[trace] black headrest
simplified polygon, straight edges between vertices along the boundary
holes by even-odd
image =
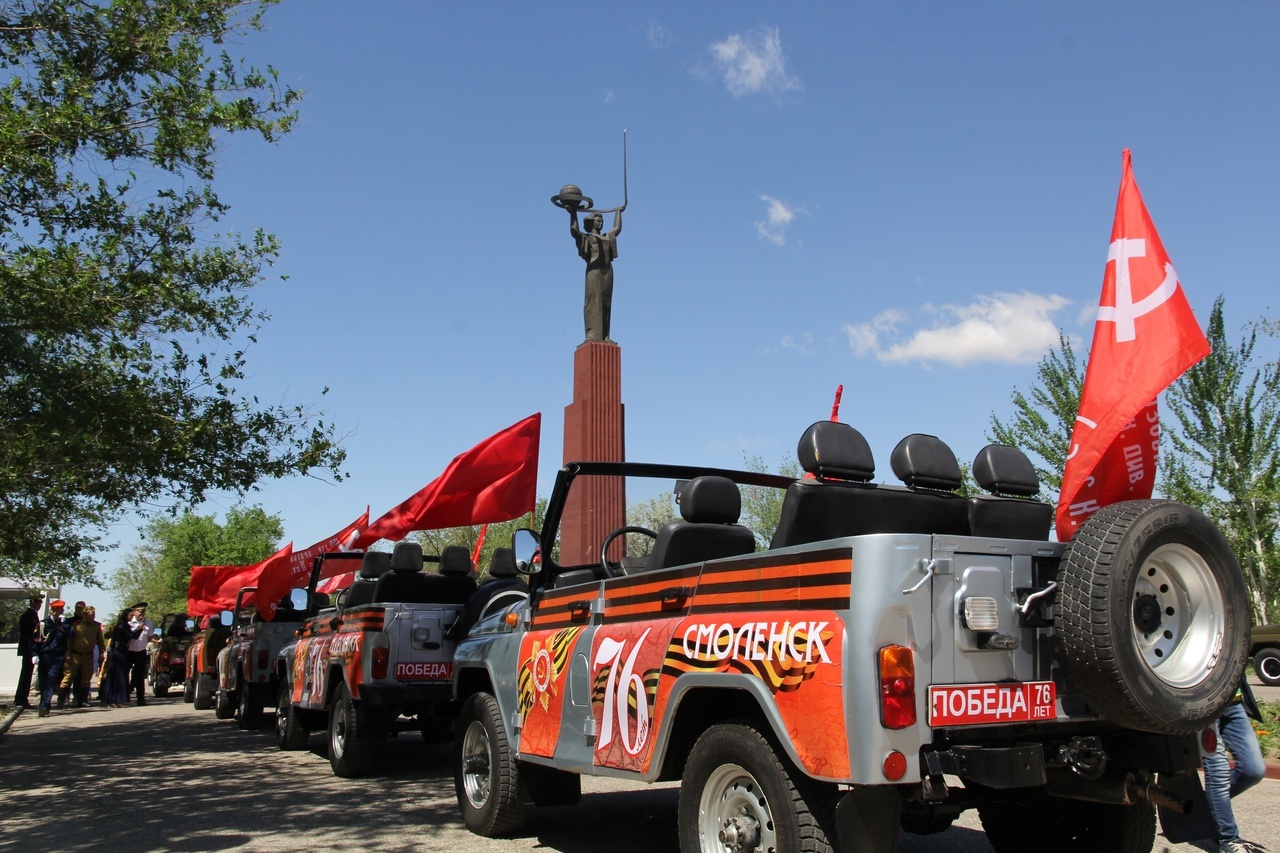
[[[470,575],[472,571],[470,552],[467,547],[459,545],[445,547],[440,556],[440,573],[448,575]]]
[[[379,551],[366,551],[363,556],[361,566],[358,576],[363,579],[375,580],[391,567],[391,556],[390,552]]]
[[[680,492],[679,500],[681,516],[686,520],[694,523],[737,524],[741,510],[741,496],[736,484],[725,477],[708,475],[697,477],[689,481]]]
[[[423,570],[423,553],[421,543],[411,540],[403,540],[395,544],[392,552],[390,566],[394,570],[400,572],[415,572]]]
[[[331,606],[331,600],[329,594],[317,592],[312,595],[311,602],[313,607],[317,609],[323,609]]]
[[[506,578],[517,576],[516,563],[513,549],[508,547],[499,547],[494,550],[489,568],[489,575],[493,577]]]
[[[805,471],[823,478],[865,482],[873,478],[875,469],[873,454],[864,436],[850,425],[830,420],[816,422],[807,429],[800,439],[797,450],[799,462]]]
[[[972,472],[975,479],[982,488],[994,494],[1004,494],[1030,497],[1038,494],[1040,485],[1037,473],[1028,457],[1018,448],[1002,445],[992,444],[983,448],[974,459]]]
[[[934,435],[914,434],[903,438],[894,449],[891,456],[891,466],[894,474],[909,487],[953,491],[961,486],[961,474],[958,461],[949,447]]]

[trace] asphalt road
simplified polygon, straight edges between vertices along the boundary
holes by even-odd
[[[493,841],[470,834],[460,823],[454,796],[450,744],[427,744],[416,734],[405,734],[384,744],[378,775],[363,780],[341,780],[331,774],[321,733],[313,734],[309,750],[288,753],[277,750],[272,730],[244,731],[173,697],[138,708],[65,710],[43,719],[24,712],[0,741],[0,853],[97,850],[264,851],[306,849],[472,853],[537,850],[565,853],[675,853],[676,786],[641,786],[609,780],[584,780],[584,797],[579,806],[539,810],[518,837]],[[1268,779],[1236,800],[1236,815],[1246,835],[1280,853],[1280,781]],[[991,853],[974,812],[967,813],[946,833],[927,837],[903,835],[901,853]],[[1155,851],[1181,853],[1212,849],[1188,844],[1170,845],[1158,836]],[[1028,850],[1044,846],[1029,838]]]

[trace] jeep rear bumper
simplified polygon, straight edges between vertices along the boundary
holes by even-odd
[[[452,700],[452,682],[441,682],[429,684],[414,685],[406,684],[382,685],[360,685],[360,700],[371,706],[394,706],[407,707],[445,703]]]

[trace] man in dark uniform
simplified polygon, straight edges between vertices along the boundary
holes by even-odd
[[[19,680],[15,692],[15,706],[30,708],[29,695],[34,667],[34,659],[38,655],[40,643],[40,621],[38,610],[44,600],[41,596],[33,595],[29,601],[29,608],[22,613],[19,619],[18,646],[17,652],[21,659]]]
[[[44,636],[40,650],[39,670],[42,688],[38,716],[45,717],[49,715],[54,693],[61,682],[67,650],[70,625],[62,619],[66,603],[59,599],[52,602],[49,607],[50,613],[44,620],[43,629]]]

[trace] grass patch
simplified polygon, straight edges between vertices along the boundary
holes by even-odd
[[[1268,758],[1280,758],[1280,702],[1266,702],[1260,701],[1258,704],[1264,718],[1262,722],[1251,720],[1264,756]]]

